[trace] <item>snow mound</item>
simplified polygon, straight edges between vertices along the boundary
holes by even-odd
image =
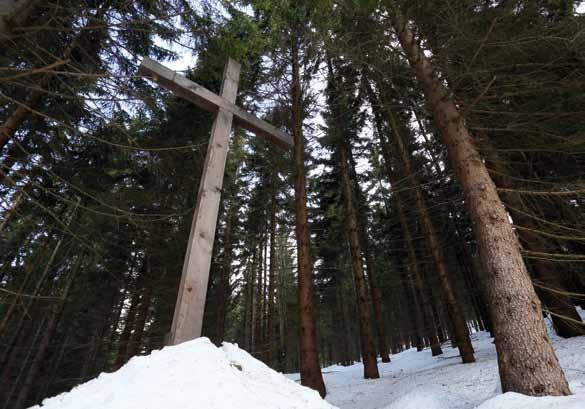
[[[448,409],[451,407],[445,397],[445,393],[435,388],[431,388],[429,389],[417,390],[406,394],[389,405],[383,409]]]
[[[76,387],[71,391],[46,400],[42,404],[43,409],[249,409],[336,409],[320,397],[317,392],[296,383],[270,368],[233,344],[225,343],[219,349],[205,337],[178,345],[167,347],[146,356],[135,357],[115,373],[105,373],[91,381]]]
[[[488,400],[478,407],[477,409],[582,409],[584,405],[583,397],[575,395],[564,397],[532,397],[512,392],[508,392]]]

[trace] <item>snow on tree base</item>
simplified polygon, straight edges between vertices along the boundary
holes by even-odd
[[[246,409],[336,409],[321,398],[317,392],[296,383],[270,368],[233,344],[226,343],[219,349],[205,337],[175,346],[166,347],[147,356],[134,357],[125,366],[113,373],[105,373],[93,380],[76,387],[71,391],[46,400],[42,404],[42,409]]]
[[[512,392],[508,392],[491,399],[485,402],[476,409],[583,409],[585,403],[582,396],[575,395],[563,397],[532,397]]]
[[[584,405],[583,397],[577,395],[562,397],[533,397],[511,392],[495,396],[475,408],[478,409],[583,409]],[[383,409],[452,409],[453,407],[447,399],[445,399],[444,392],[439,390],[432,391],[426,390],[410,392]]]
[[[360,362],[348,367],[336,366],[324,368],[324,378],[328,393],[327,400],[342,409],[585,409],[585,336],[566,339],[560,338],[552,333],[552,325],[547,318],[547,324],[555,350],[566,375],[570,388],[574,395],[566,397],[530,397],[514,393],[502,393],[500,384],[495,346],[489,334],[482,332],[473,334],[472,338],[477,362],[470,364],[462,364],[457,351],[446,344],[443,355],[433,357],[429,349],[419,352],[414,348],[392,355],[392,363],[378,363],[381,378],[374,380],[363,380],[363,366]],[[299,379],[299,374],[289,374],[292,379]],[[580,312],[585,320],[585,313]]]

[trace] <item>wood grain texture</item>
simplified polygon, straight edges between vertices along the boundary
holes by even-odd
[[[139,74],[151,79],[171,91],[175,94],[192,102],[203,109],[212,112],[217,112],[220,108],[232,115],[237,125],[254,133],[259,136],[269,140],[284,149],[291,149],[293,145],[292,137],[286,133],[239,107],[235,103],[235,99],[232,101],[222,96],[218,95],[181,75],[171,70],[159,63],[148,58],[144,58],[139,69]]]
[[[205,161],[189,238],[175,311],[168,344],[175,345],[201,336],[204,312],[214,240],[220,202],[233,117],[232,113],[221,108],[217,112]],[[239,64],[230,59],[225,69],[221,94],[223,99],[227,101],[235,101],[237,92],[240,68]]]

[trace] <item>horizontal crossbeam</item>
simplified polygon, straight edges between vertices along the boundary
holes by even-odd
[[[148,58],[144,58],[139,69],[139,73],[144,76],[153,80],[179,96],[188,100],[205,110],[216,113],[220,108],[233,114],[236,124],[268,140],[285,149],[290,149],[293,145],[293,140],[290,135],[249,113],[240,107],[181,75],[167,68],[161,64]]]

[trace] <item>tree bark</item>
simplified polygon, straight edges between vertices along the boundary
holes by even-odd
[[[376,329],[378,351],[380,355],[382,362],[386,363],[391,361],[389,353],[389,349],[386,340],[386,330],[384,322],[383,306],[382,301],[382,294],[378,285],[375,261],[370,248],[370,240],[366,226],[366,207],[362,192],[357,179],[357,174],[351,150],[347,151],[352,184],[357,201],[355,208],[357,220],[359,236],[363,254],[366,262],[367,280],[372,301],[374,316],[374,322]]]
[[[231,266],[233,255],[233,229],[237,221],[237,207],[232,197],[228,213],[224,235],[223,262],[221,268],[221,274],[218,289],[218,293],[219,297],[217,302],[216,313],[216,343],[219,344],[224,340],[225,332],[225,325],[230,287],[229,279],[230,279]]]
[[[561,274],[550,260],[534,259],[529,262],[536,279],[535,290],[544,305],[550,312],[555,330],[559,336],[566,338],[585,335],[585,326],[581,318],[569,296],[566,286],[562,279]],[[550,252],[543,239],[537,232],[540,228],[536,221],[527,215],[527,210],[520,196],[510,191],[504,197],[504,203],[508,205],[515,225],[519,226],[518,234],[523,247],[527,250],[539,253],[545,253]],[[511,189],[515,186],[507,175],[508,171],[499,159],[496,152],[488,141],[487,152],[487,159],[491,169],[495,170],[493,178],[497,186],[501,188]]]
[[[431,304],[429,300],[428,293],[425,288],[424,279],[419,268],[414,249],[412,238],[403,207],[398,195],[396,195],[396,204],[399,215],[400,222],[407,246],[410,264],[409,268],[414,280],[414,285],[419,298],[422,304],[425,333],[430,345],[433,357],[443,353],[438,337]]]
[[[400,43],[417,78],[423,89],[428,107],[433,115],[465,196],[486,277],[487,295],[492,310],[500,377],[504,393],[510,391],[531,395],[570,395],[569,386],[548,337],[543,319],[541,305],[535,293],[520,251],[520,246],[497,190],[474,144],[473,140],[457,107],[443,83],[436,77],[430,62],[418,45],[408,20],[396,13],[391,21]]]
[[[385,108],[388,115],[391,128],[406,175],[414,189],[414,197],[417,211],[425,237],[433,259],[445,305],[453,327],[454,341],[460,352],[463,363],[471,363],[475,360],[463,309],[457,293],[452,273],[447,269],[444,251],[433,223],[428,212],[427,204],[419,183],[411,167],[410,160],[410,155],[406,147],[402,131],[407,128],[398,123],[396,115],[386,103]]]
[[[302,93],[300,79],[300,69],[298,43],[298,39],[293,36],[291,49],[292,71],[292,87],[291,91],[293,116],[292,130],[294,142],[295,182],[296,236],[297,244],[299,317],[300,339],[300,366],[301,384],[309,387],[318,391],[323,398],[327,395],[319,364],[316,341],[316,334],[315,311],[313,295],[312,266],[310,250],[310,235],[308,221],[306,184],[305,175],[305,157],[304,136],[302,130]]]
[[[340,318],[340,332],[339,337],[341,342],[339,354],[341,358],[340,362],[342,366],[348,366],[352,364],[350,348],[351,342],[348,322],[349,320],[346,307],[343,298],[343,286],[340,284],[337,288],[335,298],[336,298],[337,312]]]
[[[262,229],[262,233],[263,237],[260,241],[259,252],[260,253],[257,271],[256,293],[254,299],[255,304],[254,327],[254,356],[263,361],[263,310],[265,302],[263,297],[264,277],[264,260],[265,262],[264,254],[266,249],[265,244],[266,239],[264,233],[264,229]]]
[[[356,291],[356,297],[359,319],[358,321],[360,330],[361,350],[362,359],[364,367],[364,378],[369,379],[379,378],[379,374],[376,359],[376,351],[371,326],[371,321],[368,298],[367,286],[363,267],[362,250],[360,240],[358,223],[355,206],[354,206],[352,185],[349,173],[348,158],[348,147],[344,140],[338,150],[342,179],[342,186],[345,214],[345,226],[350,245],[352,266]]]
[[[406,241],[409,263],[408,270],[413,280],[418,297],[422,305],[422,309],[423,317],[420,317],[420,309],[416,320],[424,322],[424,332],[431,346],[432,356],[441,355],[442,351],[437,333],[437,328],[433,317],[432,308],[424,283],[424,279],[420,269],[417,259],[411,232],[403,207],[400,193],[394,192],[393,196],[399,216],[400,227]],[[398,179],[391,165],[391,151],[387,140],[384,135],[384,129],[381,116],[379,103],[366,77],[365,82],[366,91],[370,100],[374,114],[376,130],[379,138],[386,174],[391,185],[395,187]]]
[[[267,362],[272,368],[274,364],[275,341],[274,343],[275,327],[274,321],[275,314],[276,266],[277,268],[276,249],[277,215],[277,207],[278,209],[276,187],[274,184],[274,176],[271,180],[271,199],[270,222],[270,231],[269,236],[270,244],[269,255],[270,259],[268,279],[268,294],[267,327],[266,335],[267,343]]]

